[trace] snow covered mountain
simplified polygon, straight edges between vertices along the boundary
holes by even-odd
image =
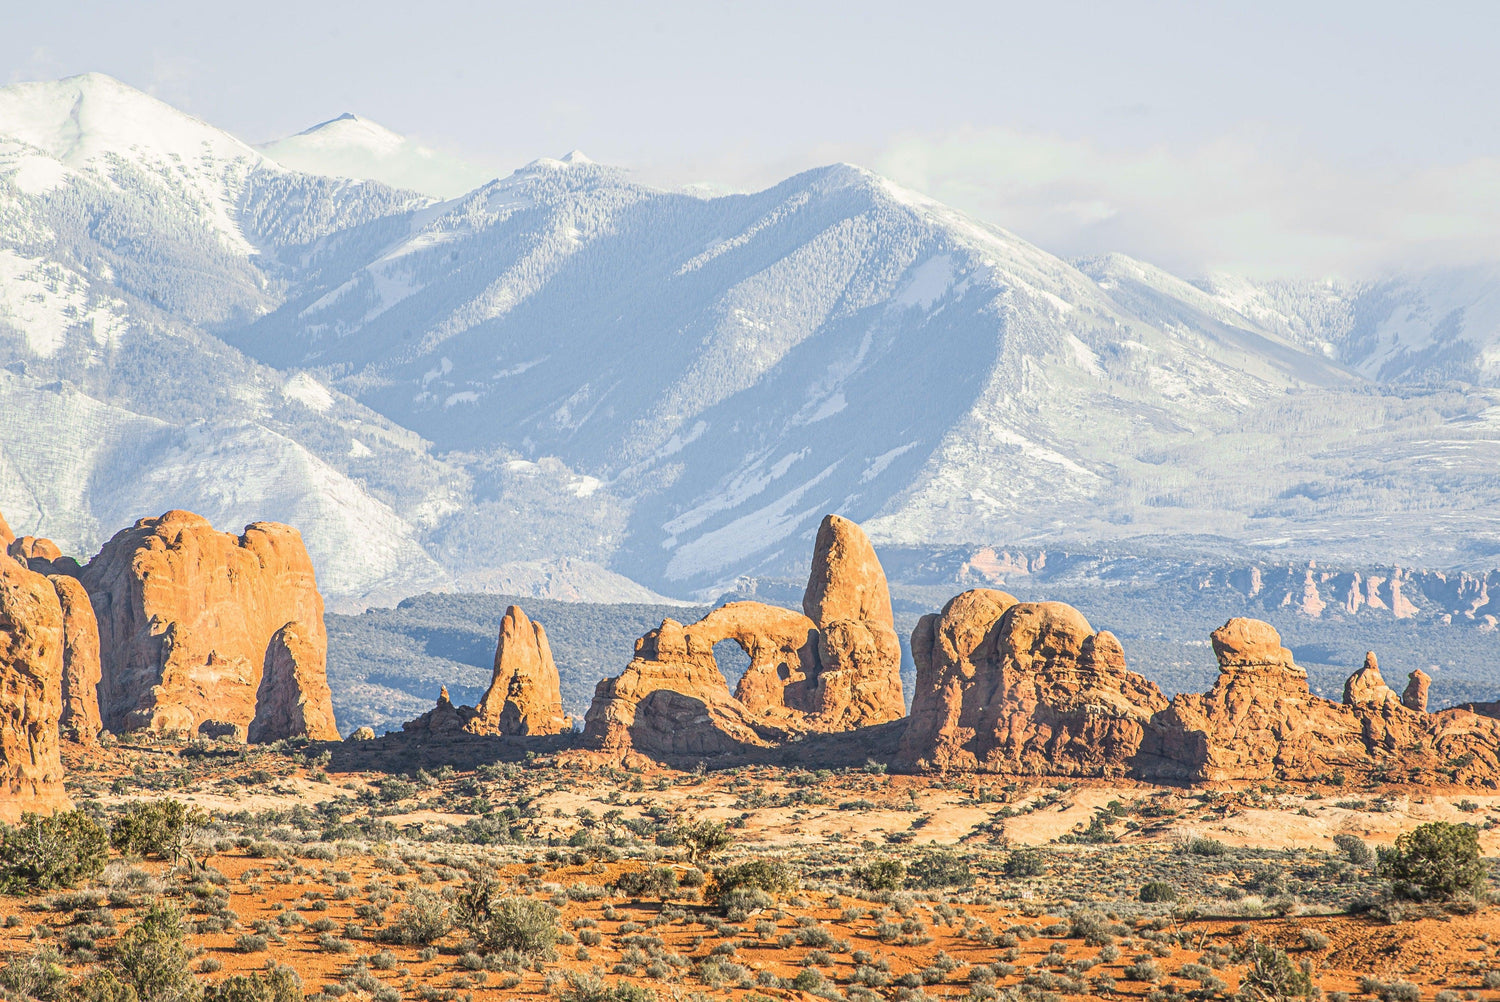
[[[227,527],[267,516],[301,524],[328,592],[350,606],[445,584],[603,598],[663,595],[713,594],[738,576],[800,568],[821,514],[839,510],[888,543],[1105,543],[1197,554],[1247,551],[1374,564],[1489,566],[1500,553],[1500,478],[1499,274],[1476,271],[1361,286],[1181,279],[1121,255],[1071,263],[854,166],[822,167],[755,194],[709,198],[650,189],[579,155],[541,161],[444,202],[377,182],[339,179],[329,162],[278,160],[104,77],[0,89],[0,366],[0,507],[18,530],[44,532],[82,552],[139,513],[193,506]],[[404,149],[376,126],[348,117],[304,133],[301,149]]]
[[[422,145],[359,116],[346,113],[297,134],[256,147],[264,154],[287,168],[312,174],[379,181],[396,188],[408,189],[439,198],[455,198],[494,177],[493,172]]]

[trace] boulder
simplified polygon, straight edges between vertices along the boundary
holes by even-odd
[[[912,648],[918,674],[912,716],[898,754],[902,764],[1023,774],[1094,776],[1125,775],[1152,716],[1168,704],[1156,686],[1126,667],[1123,650],[1110,632],[1094,632],[1080,612],[1060,602],[1019,603],[1005,593],[981,589],[956,596],[937,617],[923,617],[913,635]]]
[[[527,735],[557,734],[572,729],[572,719],[563,713],[559,677],[544,627],[531,621],[519,607],[511,605],[501,621],[493,665],[492,681],[467,728],[471,733]]]
[[[81,570],[76,560],[63,554],[54,542],[45,538],[29,536],[15,538],[7,545],[6,550],[9,554],[33,571],[49,576],[57,574],[76,577]]]
[[[1418,712],[1425,712],[1428,704],[1428,693],[1431,682],[1431,677],[1420,669],[1415,669],[1408,675],[1408,683],[1403,692],[1401,699],[1402,704],[1408,708]]]
[[[99,636],[93,608],[85,588],[76,578],[64,575],[52,575],[49,579],[57,595],[62,613],[64,638],[60,725],[62,736],[79,744],[94,744],[102,728],[98,697],[98,687],[101,677]]]
[[[157,518],[145,518],[113,537],[81,573],[96,613],[102,658],[100,709],[105,727],[117,733],[145,729],[193,734],[208,719],[248,729],[256,714],[256,703],[273,637],[289,623],[297,623],[302,641],[313,652],[297,670],[321,676],[326,645],[322,599],[317,590],[312,564],[297,529],[274,523],[253,523],[239,536],[215,530],[205,518],[185,511],[171,511]]]
[[[1376,705],[1388,702],[1400,702],[1400,697],[1387,686],[1379,670],[1375,652],[1367,652],[1364,667],[1349,677],[1345,682],[1343,701],[1345,706]]]
[[[299,621],[286,624],[273,635],[266,651],[261,680],[257,692],[254,717],[247,730],[247,740],[253,743],[268,743],[283,739],[304,738],[321,741],[339,741],[326,673],[326,638],[320,630],[312,630]]]
[[[347,742],[352,742],[371,741],[376,739],[376,735],[373,729],[369,725],[365,725],[353,730],[345,740]]]
[[[63,613],[56,590],[48,579],[7,556],[0,556],[0,820],[15,821],[26,811],[49,813],[70,807],[64,788],[59,736],[65,646]]]

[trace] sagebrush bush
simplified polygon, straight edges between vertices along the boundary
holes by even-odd
[[[8,893],[22,893],[74,886],[101,873],[107,860],[108,841],[103,829],[87,814],[77,810],[45,816],[24,813],[18,825],[0,825],[0,889]]]
[[[529,955],[542,955],[551,951],[561,931],[558,925],[559,911],[551,904],[531,898],[501,895],[494,881],[483,881],[473,885],[461,894],[454,908],[454,921],[488,953],[510,950]]]
[[[396,918],[382,933],[382,939],[398,945],[428,946],[449,931],[452,925],[448,909],[441,896],[428,890],[418,888],[408,894],[406,906],[401,909]]]

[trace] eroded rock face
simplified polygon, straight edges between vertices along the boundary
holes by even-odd
[[[433,709],[413,720],[402,723],[403,732],[425,738],[453,737],[465,732],[465,727],[476,718],[477,710],[469,706],[456,706],[452,703],[447,687],[443,686]]]
[[[713,641],[702,635],[689,635],[681,623],[668,619],[637,641],[635,656],[620,676],[600,680],[586,718],[585,737],[590,746],[609,753],[637,752],[666,757],[720,755],[764,745],[785,736],[774,727],[758,726],[747,706],[732,696],[714,658]]]
[[[49,579],[57,595],[62,615],[64,640],[60,722],[61,735],[82,745],[95,743],[102,728],[97,689],[101,679],[99,636],[92,604],[85,588],[76,578],[64,575],[52,575]]]
[[[1431,682],[1431,677],[1420,669],[1415,669],[1408,675],[1408,683],[1401,697],[1402,704],[1408,708],[1418,712],[1425,712],[1428,704],[1428,693]]]
[[[25,811],[48,813],[70,806],[64,790],[58,728],[62,705],[64,642],[63,613],[53,583],[8,556],[0,556],[0,820],[15,821]]]
[[[572,719],[563,713],[559,677],[544,627],[531,621],[518,606],[510,606],[502,619],[498,637],[491,684],[477,707],[477,716],[466,725],[471,734],[537,735],[562,733],[572,728]]]
[[[118,734],[143,728],[161,732],[197,733],[204,723],[248,729],[256,714],[257,699],[272,638],[288,623],[298,623],[301,640],[320,655],[308,658],[303,671],[321,671],[322,652],[326,652],[322,599],[317,591],[311,562],[297,529],[274,523],[252,523],[241,536],[216,531],[205,518],[183,511],[171,511],[158,518],[144,518],[111,539],[81,573],[96,613],[102,658],[100,709],[105,726]]]
[[[42,537],[24,536],[12,540],[6,547],[6,552],[31,570],[48,576],[59,574],[76,577],[81,571],[76,560],[63,554],[51,540]]]
[[[1018,603],[1009,594],[980,588],[955,597],[938,616],[923,617],[913,634],[912,647],[918,675],[911,719],[899,755],[907,765],[923,763],[931,767],[1033,774],[1096,776],[1121,775],[1127,772],[1151,716],[1168,704],[1154,684],[1126,668],[1123,651],[1111,633],[1094,631],[1078,611],[1062,603]]]
[[[855,523],[831,514],[820,525],[802,614],[757,602],[730,602],[687,627],[669,619],[637,643],[636,657],[618,678],[601,681],[586,720],[586,740],[594,748],[614,753],[632,750],[660,756],[714,755],[777,744],[809,732],[838,732],[895,720],[905,713],[900,677],[900,653],[885,576],[868,538]],[[715,643],[734,641],[751,659],[732,696],[713,654]]]
[[[247,739],[254,743],[268,743],[284,739],[303,737],[324,741],[339,741],[326,673],[326,636],[300,622],[289,622],[273,634],[265,654],[262,676],[257,692],[254,716],[248,728]]]
[[[1400,697],[1388,687],[1380,673],[1374,652],[1367,652],[1364,667],[1349,677],[1345,684],[1343,702],[1345,706],[1377,705],[1387,702],[1400,702]]]
[[[0,513],[0,550],[8,550],[9,545],[17,538],[2,513]]]

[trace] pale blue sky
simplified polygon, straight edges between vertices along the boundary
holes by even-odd
[[[268,141],[348,110],[499,171],[575,148],[662,184],[713,181],[736,187],[760,187],[806,166],[842,159],[862,163],[1068,255],[1120,249],[1187,273],[1227,267],[1265,274],[1355,274],[1500,257],[1500,59],[1500,4],[1274,3],[699,3],[661,4],[312,3],[8,2],[0,37],[0,80],[42,79],[93,70],[111,74],[253,142]]]

